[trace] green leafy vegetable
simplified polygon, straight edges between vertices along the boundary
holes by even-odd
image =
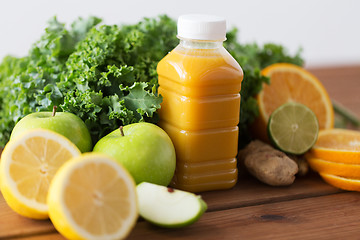
[[[16,122],[29,113],[36,111],[51,111],[53,105],[59,105],[59,110],[73,112],[83,119],[87,125],[95,142],[101,137],[119,126],[141,121],[157,122],[158,118],[157,113],[162,99],[157,93],[158,86],[156,68],[158,62],[179,43],[176,37],[176,21],[164,15],[154,19],[145,18],[137,24],[129,25],[100,25],[101,19],[94,17],[76,20],[68,29],[55,18],[50,20],[44,34],[31,48],[28,55],[22,58],[17,58],[10,56],[5,57],[0,65],[0,147],[5,145]],[[250,138],[246,130],[258,113],[257,101],[252,97],[261,90],[263,82],[268,82],[267,78],[261,76],[260,71],[263,67],[275,62],[290,62],[301,65],[303,61],[298,54],[291,57],[281,45],[267,44],[261,47],[256,44],[240,44],[236,38],[236,28],[228,33],[227,40],[224,45],[241,65],[245,75],[241,90],[240,143],[246,143]]]

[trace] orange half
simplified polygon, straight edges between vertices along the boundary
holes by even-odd
[[[334,124],[334,114],[332,104],[328,94],[321,82],[312,74],[303,68],[292,64],[284,63],[278,63],[269,66],[262,70],[262,75],[270,77],[270,84],[263,83],[263,89],[256,97],[259,108],[259,116],[255,121],[253,125],[252,131],[255,137],[268,142],[267,131],[266,129],[269,117],[273,111],[282,105],[288,102],[296,102],[304,104],[314,112],[319,122],[319,128],[322,129],[332,128]]]

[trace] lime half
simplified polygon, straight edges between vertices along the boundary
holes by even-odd
[[[270,139],[276,147],[285,152],[298,155],[306,152],[314,145],[318,137],[319,127],[318,119],[312,110],[306,106],[302,104],[294,102],[290,102],[279,106],[271,115],[268,122],[268,133]]]

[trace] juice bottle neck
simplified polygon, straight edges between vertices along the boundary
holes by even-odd
[[[184,48],[197,49],[214,49],[221,48],[223,45],[223,41],[221,40],[217,41],[205,40],[200,40],[188,39],[178,38],[180,39],[180,43],[179,45]]]

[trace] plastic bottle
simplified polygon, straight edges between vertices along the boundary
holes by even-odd
[[[161,60],[157,67],[159,79],[159,93],[163,96],[163,100],[160,111],[160,125],[168,134],[174,143],[177,159],[177,164],[175,174],[171,184],[174,187],[193,192],[198,192],[231,188],[236,184],[238,174],[236,157],[238,150],[238,126],[240,111],[240,92],[243,75],[241,67],[223,46],[223,42],[226,38],[226,21],[222,18],[216,16],[202,15],[183,15],[178,18],[178,37],[180,41],[179,45]]]

